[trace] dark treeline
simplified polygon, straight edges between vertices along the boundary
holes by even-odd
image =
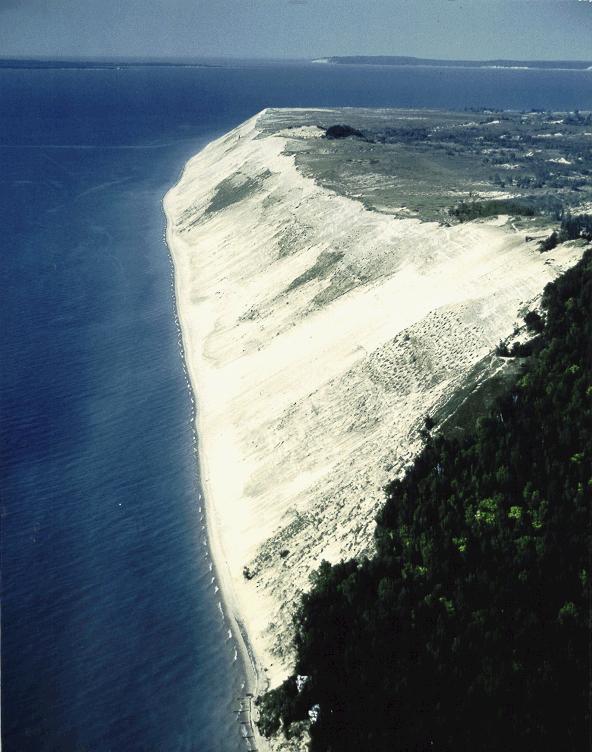
[[[581,214],[573,216],[568,213],[562,218],[561,225],[559,232],[555,231],[547,238],[539,243],[539,249],[543,252],[549,251],[556,247],[559,243],[576,239],[592,240],[592,215],[588,214]]]
[[[261,730],[288,732],[316,706],[316,721],[311,726],[311,749],[317,751],[370,750],[380,752],[435,750],[590,750],[590,647],[592,535],[590,509],[592,485],[592,251],[587,252],[580,263],[544,291],[542,345],[524,364],[520,377],[464,437],[440,436],[430,439],[405,477],[387,487],[387,502],[377,519],[375,556],[368,560],[321,565],[295,619],[298,674],[260,700]]]
[[[532,217],[538,213],[537,204],[539,197],[533,200],[525,199],[520,200],[514,199],[498,199],[479,201],[463,201],[448,212],[459,221],[463,222],[505,214],[527,216]],[[556,202],[558,207],[560,206],[559,202]]]

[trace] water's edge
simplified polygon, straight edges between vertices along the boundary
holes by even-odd
[[[188,325],[184,317],[183,308],[179,303],[181,296],[181,275],[175,263],[174,248],[172,237],[173,215],[167,208],[167,196],[175,190],[185,174],[187,166],[201,150],[187,161],[174,184],[161,201],[166,223],[165,243],[172,268],[173,286],[172,292],[176,321],[180,334],[180,348],[184,371],[192,397],[195,454],[199,470],[199,485],[200,489],[198,511],[203,514],[205,524],[208,549],[214,576],[218,582],[220,599],[219,606],[223,619],[228,626],[234,642],[243,677],[241,698],[237,698],[239,703],[237,718],[244,739],[252,750],[267,750],[268,746],[253,720],[252,705],[254,699],[267,689],[268,683],[245,626],[240,616],[232,583],[215,518],[215,511],[201,480],[207,477],[204,456],[199,452],[200,438],[199,401],[196,386],[197,382],[187,352]]]

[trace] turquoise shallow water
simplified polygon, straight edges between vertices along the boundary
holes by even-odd
[[[335,68],[323,66],[239,64],[223,68],[44,71],[0,71],[0,218],[2,230],[2,434],[2,728],[4,752],[174,752],[243,749],[233,711],[243,678],[218,607],[200,520],[192,405],[181,355],[160,201],[189,157],[208,141],[266,106],[346,105],[592,109],[592,74],[585,72]]]

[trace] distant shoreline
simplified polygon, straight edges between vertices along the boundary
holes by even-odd
[[[506,60],[502,59],[484,60],[453,60],[422,58],[407,56],[331,56],[313,60],[312,63],[318,63],[338,65],[355,65],[416,67],[438,67],[496,69],[527,70],[592,70],[592,61],[578,61],[556,60],[552,61],[528,60]]]
[[[154,62],[132,61],[95,61],[35,60],[0,59],[0,69],[39,70],[112,70],[138,68],[217,68],[222,66],[212,63],[178,62]]]
[[[218,68],[236,65],[237,63],[262,65],[283,62],[287,64],[301,63],[316,64],[388,67],[434,67],[523,70],[559,70],[592,71],[592,61],[548,60],[512,60],[508,59],[472,60],[432,59],[407,56],[329,56],[312,59],[287,59],[283,60],[259,58],[216,58],[196,60],[170,59],[159,60],[113,59],[78,60],[74,59],[0,58],[0,69],[47,70],[73,69],[107,70],[146,68]]]

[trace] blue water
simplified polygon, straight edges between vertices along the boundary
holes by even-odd
[[[1,375],[2,507],[2,731],[4,752],[223,752],[243,749],[233,712],[243,679],[213,589],[198,507],[199,480],[194,449],[191,396],[186,382],[175,315],[170,262],[163,239],[162,196],[175,181],[186,159],[207,141],[266,106],[335,105],[592,109],[592,72],[336,67],[293,64],[255,65],[244,63],[216,69],[168,69],[0,71],[0,203],[3,345]]]

